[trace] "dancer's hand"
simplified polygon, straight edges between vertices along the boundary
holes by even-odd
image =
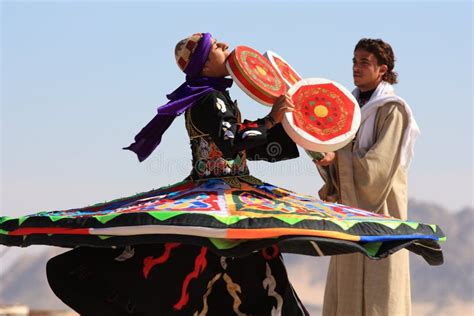
[[[295,106],[291,98],[288,94],[284,94],[277,98],[277,99],[273,105],[269,115],[273,120],[276,124],[281,122],[285,113],[288,112],[292,112],[295,110]]]

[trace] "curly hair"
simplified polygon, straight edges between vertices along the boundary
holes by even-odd
[[[394,53],[391,46],[387,43],[380,39],[372,39],[362,38],[356,45],[354,51],[361,49],[373,54],[376,57],[378,65],[380,66],[385,64],[388,68],[387,72],[383,75],[382,80],[383,80],[391,84],[394,84],[398,82],[397,80],[398,74],[393,71],[395,64],[395,58]]]

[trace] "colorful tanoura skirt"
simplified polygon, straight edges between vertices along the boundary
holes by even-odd
[[[301,195],[263,182],[251,176],[243,176],[192,181],[185,181],[169,186],[100,204],[74,209],[42,212],[17,218],[0,217],[0,244],[21,247],[37,244],[70,247],[84,246],[108,248],[132,245],[176,242],[205,247],[220,256],[240,257],[268,247],[278,247],[281,252],[320,256],[360,252],[373,259],[383,258],[400,249],[405,248],[424,257],[429,264],[436,265],[444,262],[439,242],[446,239],[439,226],[397,219],[338,204],[324,202],[313,197]]]

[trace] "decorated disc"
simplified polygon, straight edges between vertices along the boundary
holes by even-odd
[[[300,80],[302,79],[300,75],[279,55],[272,51],[267,51],[264,55],[277,70],[282,77],[288,88],[290,88]]]
[[[246,46],[237,46],[227,59],[226,66],[230,74],[239,87],[251,97],[258,102],[271,107],[276,99],[287,91],[287,87],[283,79],[279,73],[265,57],[255,50]]]
[[[298,144],[304,148],[311,151],[322,152],[334,151],[343,147],[353,139],[357,131],[360,124],[360,110],[357,101],[348,90],[336,82],[320,78],[302,79],[298,82],[288,91],[295,105],[295,111],[286,113],[282,122],[284,128],[288,135]]]

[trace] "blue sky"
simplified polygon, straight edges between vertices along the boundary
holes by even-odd
[[[409,197],[437,203],[455,211],[466,205],[473,206],[472,15],[472,2],[265,2],[208,2],[56,1],[52,2],[2,1],[1,24],[1,214],[15,216],[48,209],[73,208],[132,194],[180,181],[189,173],[191,159],[183,118],[179,118],[165,135],[161,146],[146,162],[139,164],[133,154],[120,150],[132,141],[134,135],[155,115],[156,107],[166,102],[165,95],[181,84],[183,78],[174,61],[173,49],[177,41],[195,32],[209,32],[233,46],[243,44],[263,52],[270,49],[284,57],[304,77],[321,77],[335,80],[352,90],[351,63],[354,44],[362,37],[382,38],[392,44],[397,58],[396,70],[400,79],[395,91],[411,105],[422,131],[410,172]],[[249,164],[253,174],[271,183],[314,196],[322,183],[310,159],[303,154],[298,159],[272,165],[262,162]],[[269,109],[253,101],[234,85],[230,94],[239,101],[244,118],[254,119],[265,116]]]

